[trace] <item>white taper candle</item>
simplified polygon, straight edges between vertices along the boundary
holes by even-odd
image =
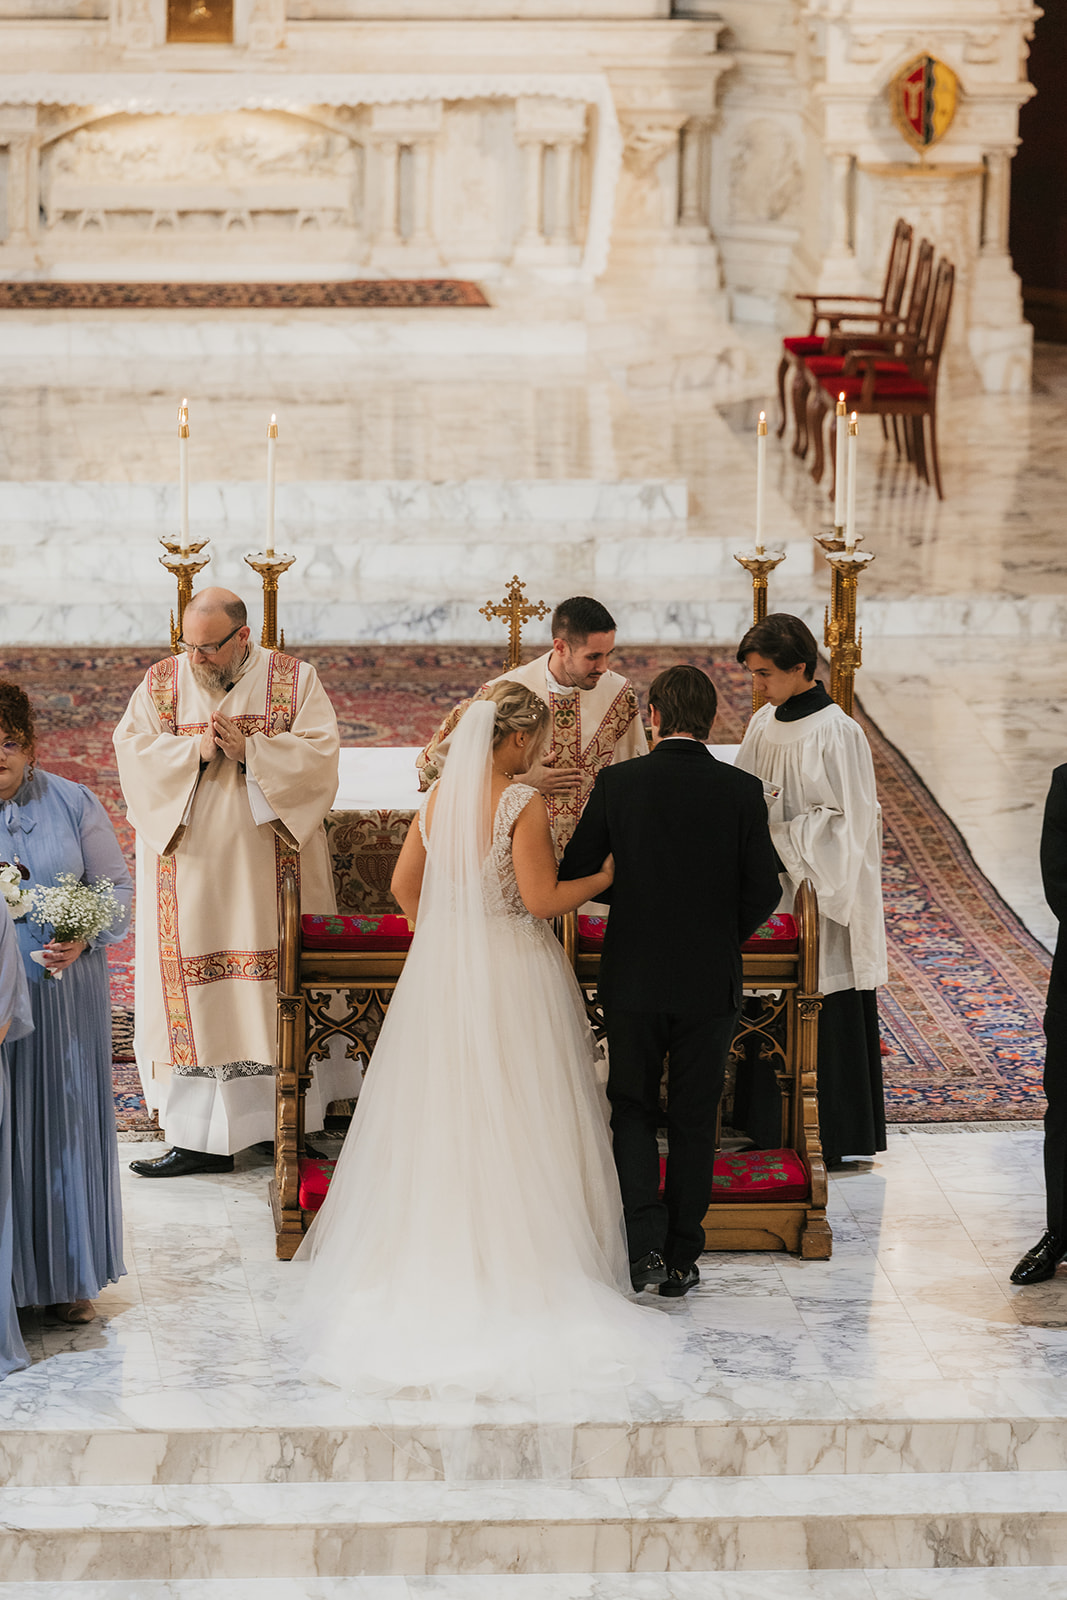
[[[856,539],[855,526],[857,476],[858,444],[858,420],[857,413],[853,412],[848,425],[846,517],[845,526],[845,551],[851,554],[855,548]]]
[[[839,395],[836,408],[835,463],[834,501],[834,527],[839,529],[844,525],[845,515],[846,413],[844,392]]]
[[[268,430],[267,476],[267,525],[265,555],[273,558],[274,552],[275,501],[275,467],[276,445],[278,434],[276,415],[272,413]]]
[[[189,434],[187,398],[183,398],[178,414],[180,491],[180,552],[183,557],[189,553],[189,492],[188,469],[188,442]]]
[[[755,545],[757,556],[762,556],[764,552],[763,530],[764,512],[765,462],[766,454],[767,432],[766,413],[760,411],[757,433],[757,467]]]

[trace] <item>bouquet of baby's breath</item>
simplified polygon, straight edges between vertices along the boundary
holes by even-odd
[[[14,863],[0,862],[0,897],[4,901],[13,920],[18,920],[27,915],[32,899],[32,891],[25,890],[22,885],[30,876],[28,869],[16,860]]]
[[[114,882],[100,877],[87,886],[69,873],[58,874],[55,885],[41,886],[33,890],[28,919],[42,926],[51,925],[54,940],[59,943],[78,941],[89,943],[121,919],[123,910],[114,893]],[[53,974],[46,969],[46,977],[59,978],[62,974]]]

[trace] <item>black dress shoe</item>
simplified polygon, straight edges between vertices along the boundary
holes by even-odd
[[[1033,1249],[1026,1253],[1018,1263],[1010,1276],[1010,1281],[1017,1285],[1028,1285],[1048,1280],[1054,1276],[1058,1263],[1067,1256],[1067,1240],[1046,1231]]]
[[[174,1147],[159,1158],[138,1160],[130,1163],[130,1170],[139,1175],[152,1178],[175,1177],[199,1173],[228,1173],[233,1171],[234,1165],[233,1155],[216,1155],[182,1148]]]
[[[674,1267],[669,1270],[665,1280],[660,1284],[659,1295],[669,1297],[682,1297],[699,1282],[699,1272],[695,1264],[687,1267]]]
[[[630,1262],[630,1271],[632,1287],[636,1291],[663,1284],[667,1276],[667,1267],[660,1252],[653,1251],[636,1261]]]

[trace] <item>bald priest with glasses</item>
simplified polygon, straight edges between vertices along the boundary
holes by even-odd
[[[234,1152],[274,1137],[278,917],[277,886],[290,867],[298,876],[304,912],[328,913],[336,906],[323,820],[337,793],[339,736],[334,710],[311,665],[253,643],[243,602],[232,592],[211,587],[196,594],[184,611],[182,653],[152,665],[113,735],[121,785],[142,852],[140,1008],[138,1038],[147,1100],[155,1105],[172,1149],[158,1159],[132,1162],[132,1170],[147,1178],[232,1170]],[[309,1129],[318,1128],[328,1100],[358,1093],[358,1082],[319,1081],[308,1096]],[[345,1078],[353,1064],[326,1070]]]

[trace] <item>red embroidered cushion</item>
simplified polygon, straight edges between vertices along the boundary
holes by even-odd
[[[803,357],[822,352],[826,341],[822,336],[805,336],[791,337],[783,339],[783,346],[789,353]]]
[[[406,918],[397,915],[362,916],[305,914],[301,918],[303,947],[308,950],[331,950],[406,951],[411,945],[413,933]]]
[[[299,1181],[298,1198],[300,1207],[304,1210],[317,1211],[323,1204],[336,1164],[335,1160],[305,1156],[299,1159]]]
[[[774,943],[777,949],[791,951],[796,950],[798,942],[796,923],[792,915],[775,913],[742,946],[743,951],[758,952],[764,949],[767,943]],[[599,953],[602,949],[607,917],[578,916],[579,951],[589,953]]]
[[[788,1148],[768,1151],[755,1150],[715,1156],[712,1203],[721,1202],[733,1203],[769,1199],[779,1201],[806,1200],[809,1192],[808,1176],[802,1161],[795,1151]],[[665,1177],[666,1159],[660,1158],[660,1186],[662,1191]]]
[[[742,946],[742,952],[759,953],[769,944],[773,944],[778,952],[795,951],[798,946],[798,934],[795,920],[790,913],[774,913]]]
[[[808,1175],[799,1154],[789,1148],[766,1151],[754,1150],[717,1156],[714,1169],[712,1202],[740,1202],[767,1199],[781,1201],[805,1200],[809,1193]]]

